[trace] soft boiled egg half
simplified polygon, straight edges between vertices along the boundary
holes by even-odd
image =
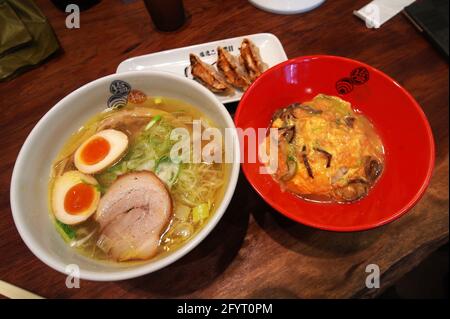
[[[55,182],[52,195],[52,207],[56,218],[63,223],[70,225],[76,224],[87,220],[96,210],[101,196],[96,179],[91,176],[82,173],[78,171],[68,171],[56,179]]]
[[[126,134],[117,130],[111,129],[103,130],[95,134],[85,141],[77,150],[74,155],[74,164],[79,171],[86,174],[94,174],[99,172],[118,161],[125,152],[128,146],[128,138]]]

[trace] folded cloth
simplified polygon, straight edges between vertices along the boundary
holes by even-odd
[[[46,18],[32,0],[0,0],[3,3],[7,3],[21,21],[32,39],[29,44],[14,50],[0,57],[0,81],[11,78],[21,73],[29,67],[34,66],[43,61],[53,53],[59,49],[59,45],[56,37],[51,27]],[[4,28],[0,28],[1,37],[3,38]],[[9,25],[9,20],[5,23]]]
[[[31,42],[32,38],[24,24],[20,19],[15,12],[8,3],[8,2],[0,0],[0,57],[7,53],[12,51],[15,49],[22,47]]]

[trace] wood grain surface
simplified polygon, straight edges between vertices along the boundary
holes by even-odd
[[[243,0],[184,0],[190,17],[187,24],[176,33],[160,33],[155,31],[142,1],[103,0],[100,4],[81,14],[81,29],[65,29],[65,13],[59,11],[47,0],[36,0],[54,28],[63,50],[43,65],[9,82],[0,83],[0,128],[1,132],[0,173],[0,278],[45,297],[72,298],[119,298],[186,297],[190,298],[257,297],[316,298],[373,297],[391,285],[441,245],[447,242],[449,234],[448,199],[448,134],[449,92],[448,61],[400,14],[377,30],[366,28],[363,22],[352,15],[352,11],[366,4],[367,0],[326,1],[319,9],[302,15],[284,16],[262,12]],[[436,167],[429,189],[415,208],[399,220],[375,230],[353,233],[335,233],[316,230],[295,223],[283,217],[265,204],[251,188],[242,174],[231,205],[214,231],[192,252],[171,266],[152,274],[137,279],[111,283],[81,282],[81,289],[66,289],[64,276],[46,266],[27,249],[14,226],[9,203],[9,186],[14,163],[21,146],[35,124],[56,102],[85,83],[114,72],[118,64],[126,58],[179,47],[260,32],[270,32],[279,37],[289,57],[313,54],[328,54],[345,56],[363,61],[387,73],[409,90],[423,108],[431,124],[437,147]],[[382,271],[381,289],[365,289],[366,264],[377,263]],[[236,105],[231,105],[229,111],[234,112]]]

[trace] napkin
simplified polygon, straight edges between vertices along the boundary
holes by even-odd
[[[355,15],[365,21],[368,28],[378,28],[387,21],[389,20],[400,12],[407,6],[413,3],[416,0],[374,0],[359,10],[353,12]]]
[[[46,18],[32,0],[0,0],[0,77],[0,81],[12,78],[29,68],[37,65],[42,62],[60,48],[56,37]]]

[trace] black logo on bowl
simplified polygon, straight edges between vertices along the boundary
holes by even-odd
[[[344,95],[350,93],[354,88],[356,86],[362,85],[366,83],[370,78],[370,74],[368,70],[364,67],[360,67],[353,69],[350,73],[349,77],[346,77],[341,79],[337,81],[335,85],[336,89],[339,94]]]
[[[353,84],[356,85],[361,85],[365,83],[369,80],[370,77],[369,72],[366,68],[362,67],[359,67],[355,69],[350,73],[350,78]]]
[[[128,94],[130,93],[131,89],[131,85],[128,83],[124,81],[120,80],[116,80],[111,83],[110,87],[110,91],[113,95],[108,98],[107,104],[108,108],[120,108],[124,107],[127,103],[128,99]]]
[[[113,95],[108,99],[107,104],[108,108],[120,108],[124,107],[127,103],[128,99],[128,96],[126,95]]]
[[[337,90],[339,94],[343,95],[348,93],[352,91],[354,86],[353,87],[352,80],[349,78],[344,78],[336,82],[336,90]]]
[[[124,81],[120,80],[115,80],[111,83],[110,88],[110,92],[114,95],[129,95],[127,94],[131,91],[131,87],[130,84]]]

